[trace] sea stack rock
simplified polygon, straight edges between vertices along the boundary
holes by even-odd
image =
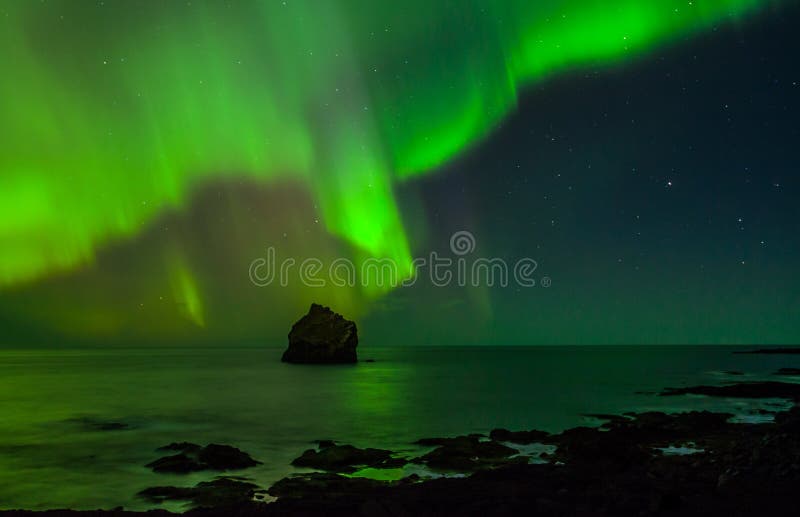
[[[282,357],[282,362],[295,363],[327,364],[340,363],[357,363],[356,347],[358,342],[356,323],[346,319],[329,308],[316,304],[312,304],[307,314],[294,324],[288,336],[289,345]]]

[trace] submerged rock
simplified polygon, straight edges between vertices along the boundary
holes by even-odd
[[[639,413],[628,413],[623,417],[608,420],[607,424],[599,428],[593,427],[578,427],[569,429],[549,437],[546,441],[557,446],[555,458],[559,461],[575,464],[591,463],[597,465],[624,467],[645,463],[653,458],[653,449],[666,448],[676,443],[695,442],[695,437],[723,435],[731,429],[738,429],[728,422],[732,414],[701,411],[671,414],[655,411]]]
[[[212,470],[234,470],[247,468],[260,464],[255,460],[248,454],[234,447],[226,445],[210,444],[198,452],[198,460]]]
[[[203,470],[240,470],[260,464],[248,454],[234,447],[227,445],[210,444],[204,447],[191,443],[183,442],[181,443],[172,443],[157,450],[163,450],[180,451],[176,454],[160,458],[146,465],[155,472],[183,474]]]
[[[176,451],[183,452],[192,451],[196,451],[203,448],[200,445],[188,442],[174,442],[167,445],[158,448],[157,451]]]
[[[288,336],[289,345],[282,357],[282,362],[319,364],[332,363],[353,363],[357,362],[356,348],[358,343],[357,330],[356,324],[333,311],[329,308],[316,304],[312,304],[307,314],[294,324]]]
[[[478,436],[470,435],[436,440],[440,446],[428,453],[413,460],[412,463],[423,463],[433,468],[449,470],[468,471],[522,461],[527,462],[527,458],[511,459],[511,456],[518,454],[518,450],[512,448],[492,440],[481,440]],[[434,439],[425,439],[417,443],[434,443]]]
[[[197,471],[204,470],[205,466],[199,463],[195,458],[183,453],[179,454],[163,457],[145,465],[155,472],[166,473],[175,473],[184,474]]]
[[[387,486],[389,483],[365,478],[346,477],[338,474],[313,472],[315,473],[302,474],[281,479],[268,489],[269,495],[280,498],[312,498],[316,497],[333,498],[353,495],[360,497],[366,492]]]
[[[380,466],[392,459],[392,451],[372,448],[360,449],[351,445],[337,445],[324,442],[325,448],[321,442],[320,450],[308,449],[299,457],[292,461],[292,466],[307,467],[330,471],[350,471],[355,470],[354,466]],[[398,465],[395,460],[391,465]]]
[[[523,445],[541,442],[549,436],[549,433],[537,430],[523,431],[510,431],[506,429],[500,428],[498,429],[493,429],[489,435],[492,440],[509,442]]]
[[[192,487],[183,487],[165,486],[151,487],[141,491],[137,495],[151,502],[160,503],[167,501],[190,501],[193,507],[215,507],[236,505],[246,503],[250,503],[265,491],[253,483],[242,479],[226,477],[220,477],[212,481],[201,482]]]

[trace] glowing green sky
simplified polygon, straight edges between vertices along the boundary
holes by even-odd
[[[254,2],[46,1],[10,0],[0,6],[0,166],[0,290],[91,266],[96,254],[108,246],[135,238],[165,212],[186,210],[195,192],[208,182],[247,177],[267,186],[288,181],[299,182],[312,198],[326,232],[349,243],[356,257],[392,257],[410,274],[412,242],[394,196],[397,184],[433,172],[484,137],[516,106],[519,89],[575,67],[621,61],[718,24],[733,24],[773,2],[762,0],[565,0],[557,2],[506,1],[270,1]],[[204,323],[204,301],[184,248],[174,244],[161,259],[172,294],[195,324]],[[286,208],[280,203],[264,208],[263,217]]]

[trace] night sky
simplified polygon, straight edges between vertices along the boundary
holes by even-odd
[[[736,0],[561,1],[532,7],[530,1],[456,2],[287,2],[3,2],[0,14],[0,203],[0,342],[3,346],[283,344],[289,327],[315,300],[358,320],[362,343],[370,345],[453,345],[731,343],[800,343],[800,217],[797,157],[800,74],[796,63],[800,9],[791,2]],[[413,288],[253,286],[248,267],[272,245],[280,257],[364,260],[372,256],[392,259],[405,277],[413,275],[412,259],[435,251],[450,256],[450,235],[469,230],[478,242],[473,256],[537,260],[537,287],[433,287],[420,272]]]

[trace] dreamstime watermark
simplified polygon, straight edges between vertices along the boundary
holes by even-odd
[[[266,256],[252,260],[249,269],[249,278],[254,285],[261,287],[276,285],[287,287],[295,280],[308,287],[353,287],[357,286],[385,288],[408,287],[415,285],[420,279],[427,278],[434,287],[444,287],[455,285],[462,287],[496,286],[529,288],[538,286],[548,288],[552,282],[549,276],[535,276],[538,265],[537,261],[529,257],[520,258],[512,263],[498,257],[483,257],[467,258],[477,249],[474,235],[467,231],[457,231],[450,238],[450,250],[455,257],[441,255],[434,251],[426,257],[419,257],[401,264],[390,258],[367,258],[357,267],[354,261],[341,257],[331,261],[327,264],[318,258],[310,257],[300,261],[290,256],[278,261],[276,249],[271,246],[267,248]]]

